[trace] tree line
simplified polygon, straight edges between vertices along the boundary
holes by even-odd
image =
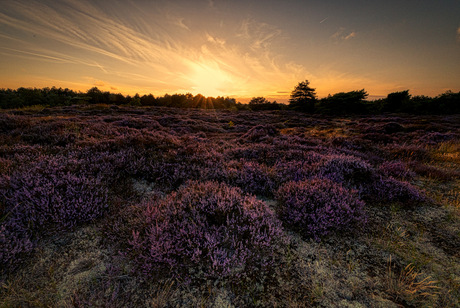
[[[275,102],[271,102],[262,97],[255,97],[249,103],[251,110],[274,110],[289,109],[307,113],[335,115],[363,114],[399,113],[422,114],[456,114],[460,113],[460,92],[456,93],[451,91],[448,91],[435,97],[430,97],[421,95],[413,96],[406,90],[388,94],[386,98],[371,101],[367,100],[368,94],[364,89],[347,92],[341,92],[319,99],[317,96],[314,88],[310,87],[310,82],[306,80],[297,85],[291,93],[289,101],[289,105],[279,104]]]
[[[73,90],[53,87],[40,89],[36,88],[24,88],[22,87],[15,90],[11,89],[0,89],[0,108],[5,109],[22,108],[39,105],[48,107],[63,106],[68,106],[78,104],[98,104],[117,105],[140,106],[156,106],[186,108],[217,109],[245,109],[244,105],[229,97],[206,97],[200,94],[194,95],[189,93],[185,94],[177,94],[160,96],[156,97],[151,94],[140,96],[138,93],[133,96],[99,90],[96,86],[85,92],[75,91]]]
[[[448,91],[435,97],[430,97],[421,95],[413,96],[406,90],[388,94],[386,98],[371,101],[367,100],[368,94],[364,89],[347,92],[339,92],[321,99],[317,97],[315,89],[311,87],[309,81],[305,80],[296,85],[290,95],[289,104],[282,104],[275,101],[272,102],[263,97],[253,97],[248,104],[243,104],[230,97],[206,97],[202,95],[178,94],[159,96],[137,94],[133,96],[102,91],[95,87],[83,92],[53,87],[40,89],[34,88],[0,89],[0,109],[6,109],[21,108],[39,105],[50,107],[80,104],[97,104],[143,106],[157,106],[183,108],[244,110],[262,111],[267,110],[294,110],[300,112],[333,115],[364,114],[399,113],[424,114],[447,114],[460,113],[460,93]]]

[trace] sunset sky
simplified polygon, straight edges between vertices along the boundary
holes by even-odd
[[[384,96],[392,92],[409,89],[412,95],[424,94],[434,96],[447,90],[460,91],[460,0],[427,1],[423,0],[374,1],[342,0],[278,0],[253,1],[249,0],[171,0],[167,1],[153,0],[90,0],[0,0],[0,88],[37,87],[64,87],[84,91],[95,86],[104,91],[128,94],[200,93],[206,96],[231,96],[242,100],[256,96],[263,96],[283,102],[298,82],[308,79],[320,97],[364,88],[373,97]]]

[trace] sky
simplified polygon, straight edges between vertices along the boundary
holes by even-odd
[[[151,93],[156,96],[177,93],[201,94],[207,96],[231,96],[243,101],[259,95],[282,103],[299,82],[308,80],[320,98],[334,93],[365,89],[373,98],[408,89],[412,95],[435,96],[449,90],[460,92],[460,0],[427,1],[423,0],[374,1],[358,0],[258,0],[164,0],[0,0],[0,88],[37,87],[59,87],[85,91],[95,86],[104,91],[133,95]]]

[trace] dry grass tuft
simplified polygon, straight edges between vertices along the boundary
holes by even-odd
[[[435,149],[433,155],[437,160],[442,161],[458,163],[460,163],[460,140],[454,140],[446,142],[440,143],[437,149]]]
[[[170,280],[168,280],[158,286],[153,295],[153,297],[151,301],[149,306],[152,308],[158,308],[165,307],[170,298],[174,292],[175,291],[173,287],[174,283],[174,281]]]
[[[430,276],[421,279],[422,273],[416,271],[415,266],[411,263],[400,271],[399,275],[396,275],[393,270],[394,265],[392,264],[391,255],[388,264],[388,270],[386,279],[387,291],[393,296],[396,301],[403,300],[411,302],[435,298],[440,288],[436,285],[437,281],[431,280]]]

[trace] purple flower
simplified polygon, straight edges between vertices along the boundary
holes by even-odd
[[[289,226],[307,236],[311,236],[316,239],[331,232],[343,230],[352,230],[366,222],[366,216],[364,210],[364,202],[358,199],[354,191],[350,191],[339,184],[326,179],[314,179],[297,182],[289,182],[280,187],[277,193],[277,198],[279,205],[278,211],[281,219]]]
[[[280,223],[265,203],[242,193],[240,189],[213,182],[200,183],[196,182],[189,182],[187,186],[181,188],[160,202],[144,204],[144,225],[133,231],[129,252],[139,270],[147,274],[157,273],[166,267],[177,275],[186,273],[187,269],[191,267],[201,268],[204,272],[204,278],[214,278],[227,277],[231,279],[238,279],[247,278],[259,271],[268,269],[277,246],[285,241]]]

